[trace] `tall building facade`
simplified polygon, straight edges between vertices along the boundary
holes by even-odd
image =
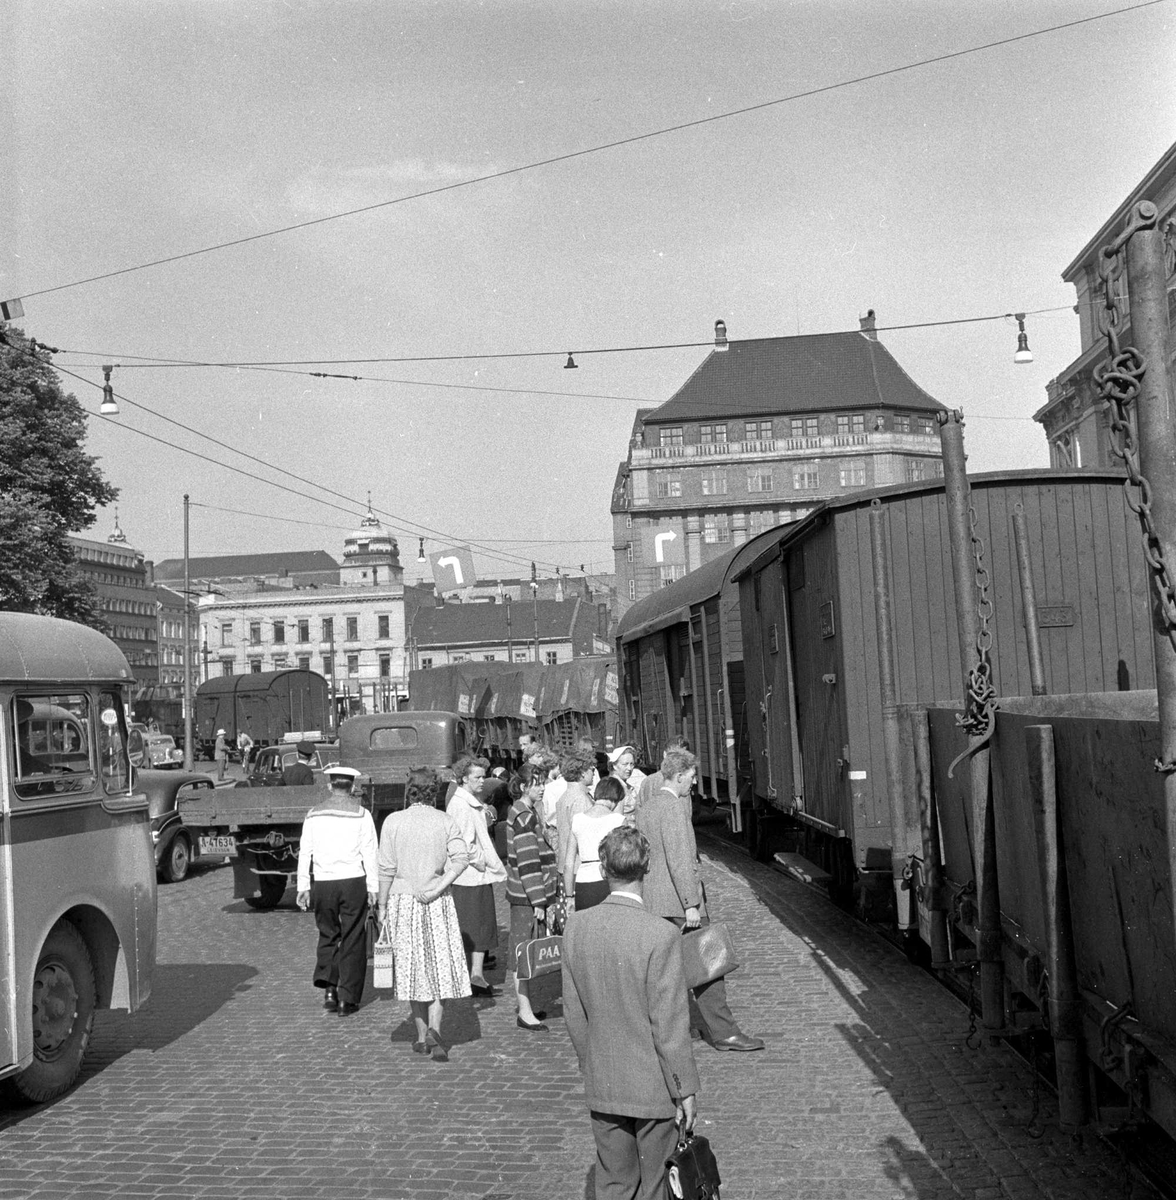
[[[293,583],[291,574],[275,576],[280,585],[265,583],[248,590],[213,590],[199,602],[202,667],[200,678],[291,668],[317,671],[329,680],[347,712],[395,710],[399,696],[407,695],[405,594],[397,541],[385,531],[369,509],[359,528],[346,538],[336,582]],[[248,579],[248,563],[220,562],[225,578]]]
[[[716,348],[665,405],[636,414],[627,459],[619,466],[612,502],[618,616],[636,601],[772,526],[800,519],[825,499],[854,490],[934,477],[943,473],[936,415],[945,407],[917,385],[876,337],[874,310],[861,320],[861,332],[728,342],[721,323],[716,324]]]
[[[126,536],[119,526],[116,513],[114,530],[105,541],[70,535],[68,540],[75,553],[80,570],[92,581],[101,600],[103,617],[112,638],[126,657],[138,686],[151,686],[159,683],[156,595],[149,581],[148,565],[142,552],[128,544]]]
[[[1161,230],[1176,213],[1176,145],[1172,146],[1132,191],[1062,273],[1063,279],[1075,287],[1081,352],[1047,387],[1047,403],[1033,415],[1043,428],[1048,442],[1051,466],[1057,468],[1122,466],[1111,451],[1109,413],[1099,396],[1092,374],[1106,356],[1106,336],[1099,319],[1104,310],[1105,287],[1099,273],[1100,251],[1122,231],[1126,217],[1137,201],[1149,200],[1157,206]],[[1119,335],[1124,346],[1130,345],[1130,300],[1125,269],[1116,284],[1116,305],[1126,319]],[[1169,323],[1176,328],[1176,272],[1170,270],[1167,283]],[[1176,267],[1176,252],[1167,256],[1170,268]]]

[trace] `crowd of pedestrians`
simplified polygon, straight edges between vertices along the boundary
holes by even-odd
[[[314,910],[319,936],[313,980],[326,1011],[349,1017],[362,1002],[369,941],[364,932],[370,909],[395,961],[393,995],[408,1003],[415,1030],[412,1052],[445,1063],[450,1049],[442,1033],[445,1001],[473,996],[492,1000],[501,993],[486,977],[499,947],[494,885],[504,884],[510,919],[504,966],[513,979],[517,1029],[537,1034],[550,1032],[546,1013],[533,1007],[530,982],[515,969],[523,944],[552,933],[565,933],[562,979],[565,1016],[581,1068],[597,1149],[596,1182],[598,1196],[659,1196],[665,1155],[676,1126],[693,1127],[697,1079],[690,1034],[723,1051],[760,1051],[765,1042],[742,1032],[731,1012],[722,977],[688,989],[683,971],[680,932],[697,929],[710,921],[691,818],[697,762],[681,738],[666,747],[658,772],[643,774],[635,748],[623,745],[600,757],[585,742],[561,757],[529,738],[521,747],[523,763],[512,775],[477,755],[460,758],[446,787],[431,769],[413,770],[406,784],[404,809],[388,816],[377,839],[371,816],[354,795],[357,771],[335,765],[324,770],[328,793],[305,818],[298,867],[298,904]]]

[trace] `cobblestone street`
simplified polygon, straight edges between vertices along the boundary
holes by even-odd
[[[547,1037],[515,1029],[512,996],[450,1005],[444,1031],[454,1044],[448,1066],[412,1055],[407,1006],[371,991],[359,1015],[346,1020],[323,1013],[310,980],[315,936],[313,918],[296,910],[291,889],[277,911],[258,913],[231,899],[231,872],[219,867],[160,888],[159,964],[151,1004],[138,1015],[100,1014],[92,1059],[79,1087],[55,1104],[0,1113],[0,1198],[198,1197],[202,1200],[299,1200],[322,1197],[350,1200],[575,1200],[592,1196],[593,1147],[574,1058],[551,986],[542,1000],[553,1028]],[[700,1128],[717,1149],[727,1200],[802,1196],[809,1200],[1103,1198],[1128,1194],[1119,1157],[1093,1137],[1075,1145],[1053,1125],[1053,1097],[1042,1094],[1043,1137],[1030,1137],[1031,1085],[1028,1069],[1005,1048],[967,1049],[964,1007],[893,949],[815,894],[724,847],[707,841],[705,871],[713,913],[731,924],[745,964],[730,980],[731,1005],[744,1028],[767,1039],[766,1052],[721,1055],[696,1042],[702,1080]]]

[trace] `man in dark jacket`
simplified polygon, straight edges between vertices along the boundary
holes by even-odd
[[[676,1145],[678,1125],[688,1132],[694,1129],[699,1078],[691,1047],[680,934],[671,924],[644,910],[642,887],[650,850],[646,839],[631,826],[610,830],[599,846],[601,869],[611,893],[601,904],[571,917],[564,938],[563,989],[566,1024],[580,1063],[597,1152],[595,1191],[598,1200],[659,1200],[664,1194],[665,1161]]]
[[[315,777],[311,764],[314,760],[316,749],[313,743],[302,741],[297,744],[298,760],[283,770],[283,783],[287,786],[301,786],[312,785],[316,782]]]

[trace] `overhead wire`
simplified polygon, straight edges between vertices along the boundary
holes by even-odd
[[[504,169],[426,189],[409,194],[226,241],[21,294],[20,299],[28,299],[184,260],[428,197],[438,195],[589,156],[757,112],[807,98],[881,79],[1103,20],[1160,4],[1167,0],[1145,0],[1139,3],[970,47],[937,55],[719,113],[706,116]]]
[[[351,514],[355,508],[364,509],[366,504],[315,481],[265,461],[118,393],[113,393],[117,399],[211,443],[271,470],[346,501],[354,507],[349,508],[297,490],[273,480],[252,474],[241,468],[149,434],[135,427],[113,421],[103,414],[98,414],[101,419],[119,428],[129,429],[156,442],[247,477],[253,480]],[[466,545],[500,561],[528,566],[532,560],[509,552],[489,549],[480,541],[455,537],[442,531],[372,505],[373,511],[387,518],[392,525],[408,536],[438,538],[449,544]],[[54,369],[91,386],[100,387],[97,383],[54,363]],[[565,570],[565,564],[535,559],[544,566]]]

